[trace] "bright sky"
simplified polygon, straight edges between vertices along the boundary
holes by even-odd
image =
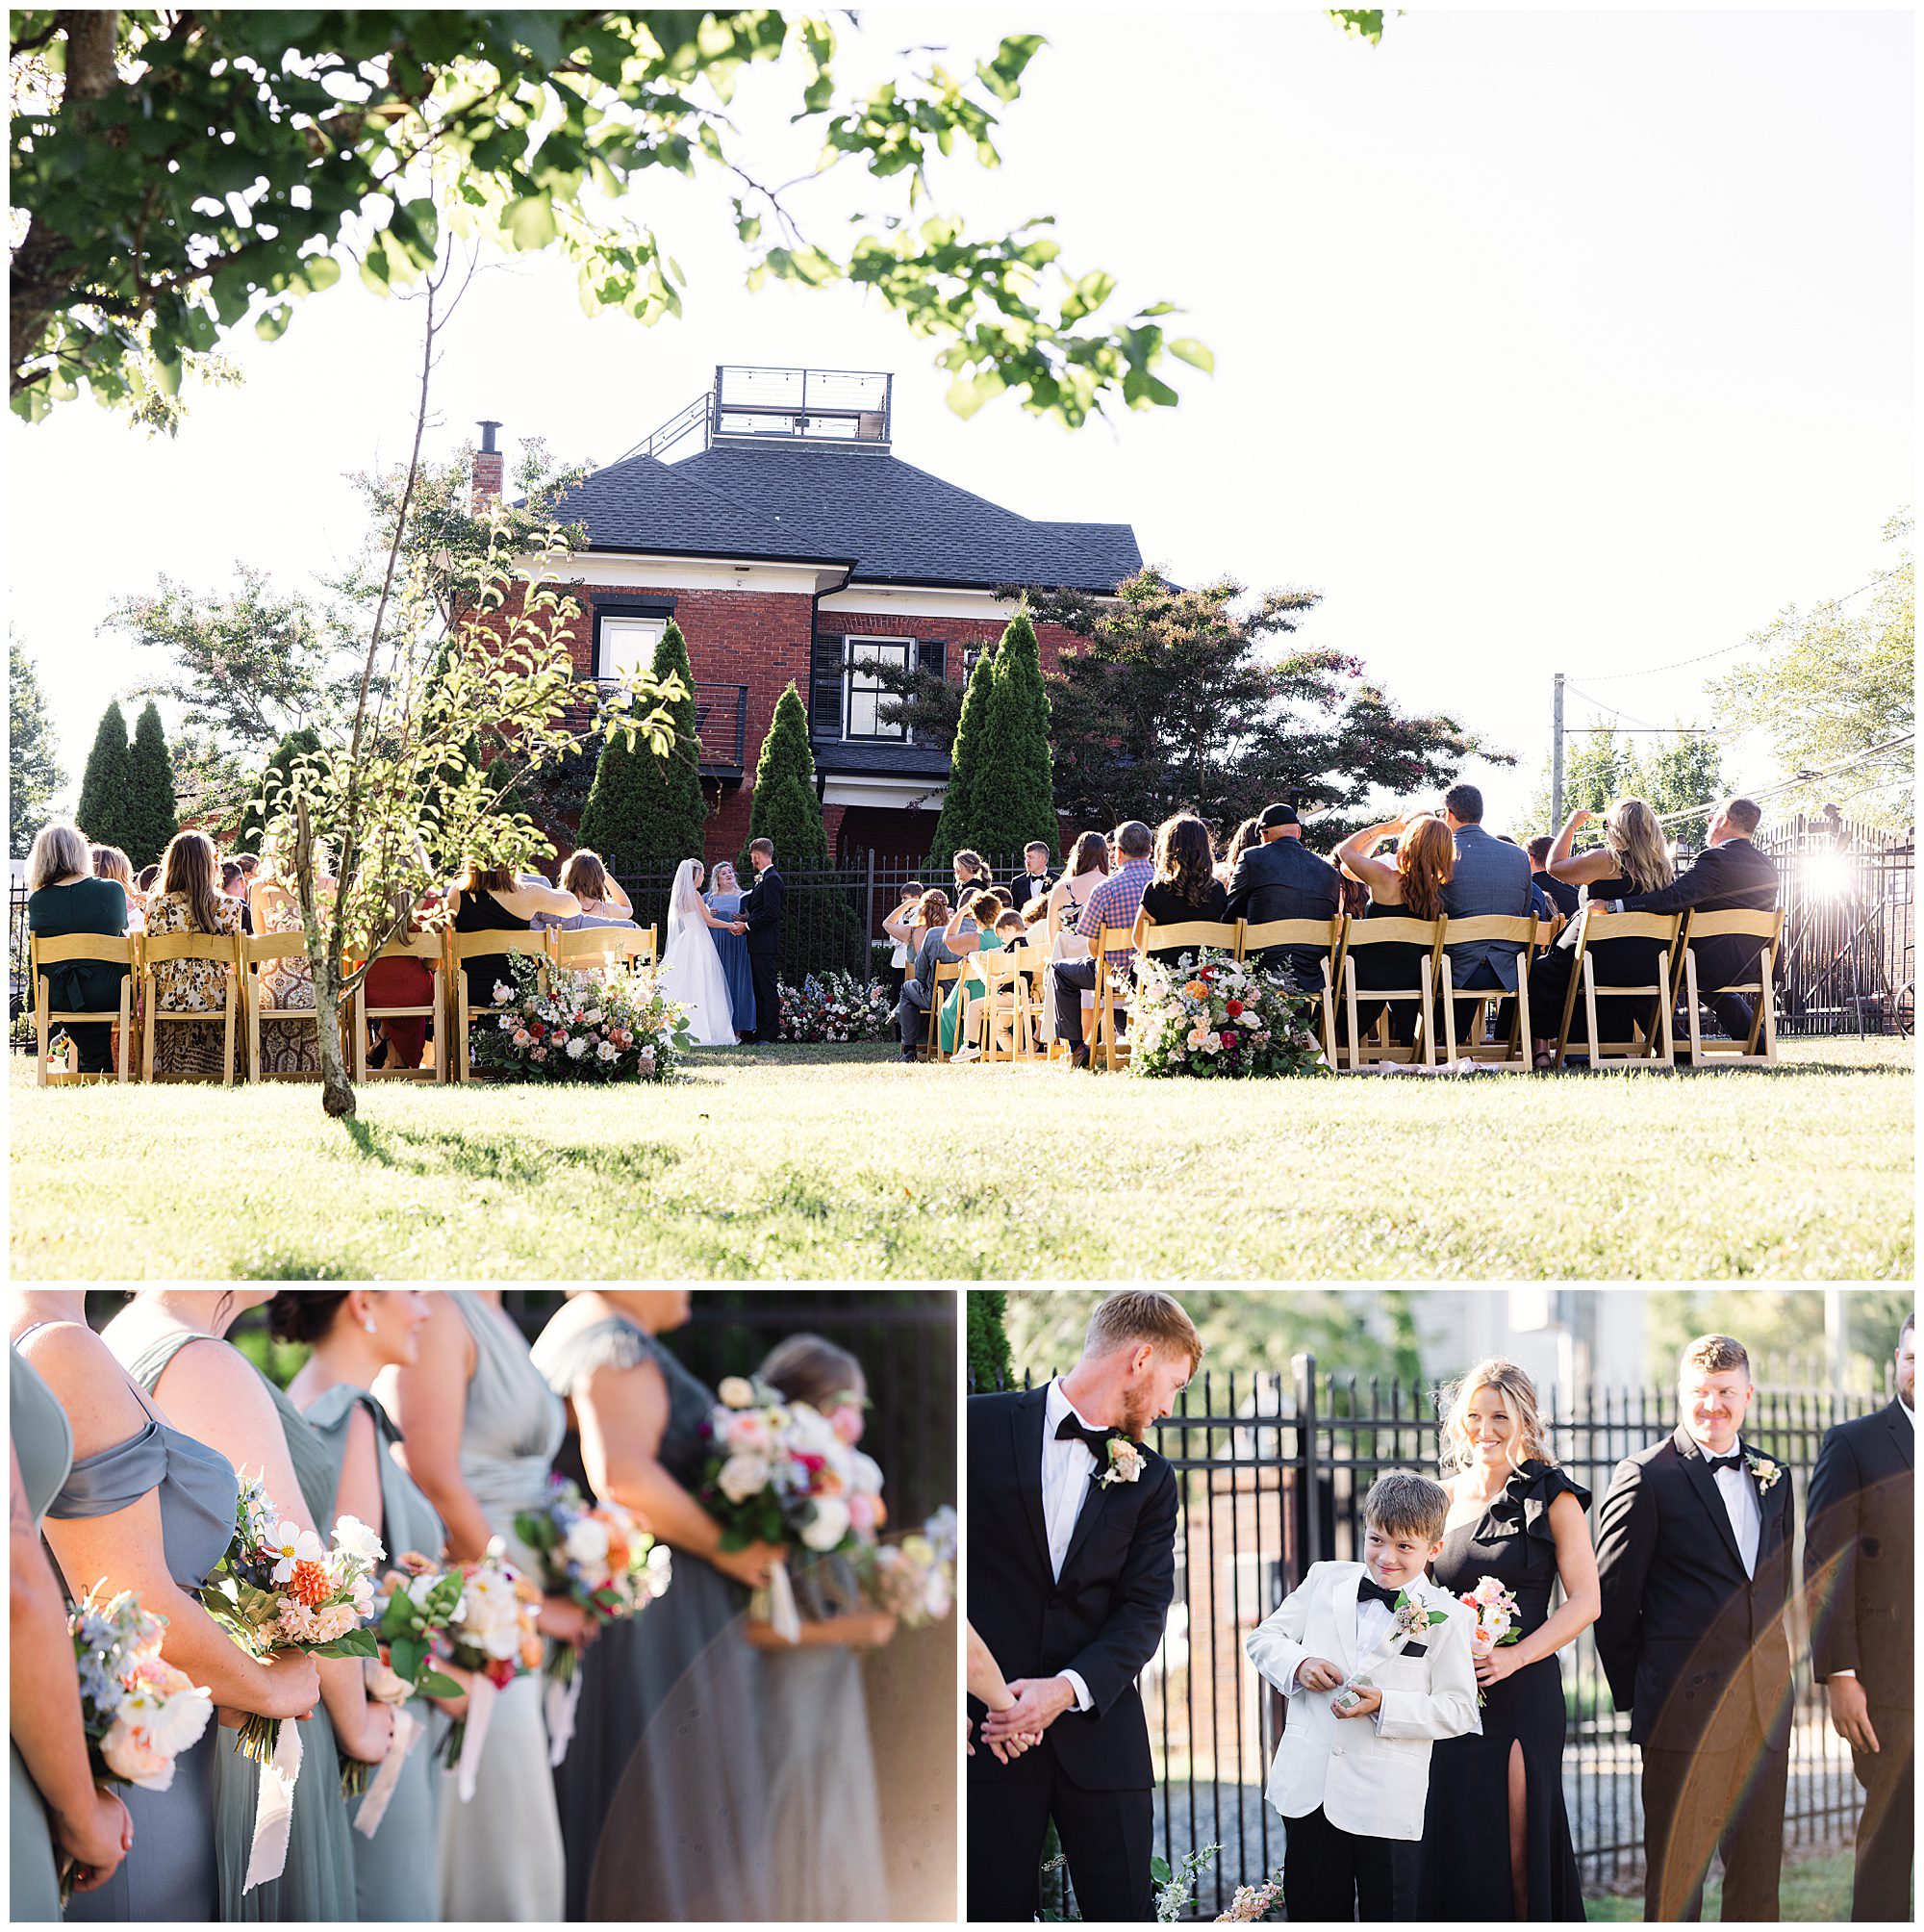
[[[1325,599],[1300,636],[1359,655],[1403,708],[1446,709],[1521,762],[1481,771],[1499,829],[1520,811],[1549,750],[1551,673],[1594,681],[1734,646],[1785,607],[1854,591],[1886,558],[1880,527],[1911,496],[1913,26],[1908,12],[1422,13],[1393,20],[1379,48],[1346,38],[1317,12],[1167,14],[986,7],[972,15],[874,8],[849,41],[849,75],[887,68],[898,48],[935,42],[964,64],[1008,31],[1049,35],[1002,131],[1000,174],[954,164],[940,195],[977,230],[1052,213],[1068,261],[1119,275],[1119,309],[1166,296],[1187,311],[1169,324],[1214,348],[1214,378],[1173,365],[1182,404],[1067,434],[1001,398],[966,423],[949,413],[930,346],[853,291],[746,292],[722,193],[666,182],[648,202],[692,283],[684,318],[646,331],[618,316],[584,318],[563,262],[524,256],[475,282],[437,375],[434,450],[450,451],[487,416],[566,456],[611,461],[705,389],[720,361],[894,369],[898,455],[1031,517],[1132,522],[1143,553],[1177,578],[1314,587]],[[359,523],[345,473],[405,457],[418,353],[418,311],[367,292],[352,276],[304,307],[280,343],[230,339],[245,386],[199,396],[177,441],[152,441],[82,400],[35,428],[9,419],[11,621],[41,672],[75,782],[101,708],[159,667],[99,624],[113,599],[168,576],[214,592],[245,557],[291,587],[354,547]],[[1642,723],[1709,722],[1701,681],[1741,660],[1734,652],[1671,674],[1596,684]],[[785,92],[764,75],[734,105],[775,179],[806,168],[813,144],[784,147]],[[879,204],[851,172],[796,196],[798,213]],[[1761,746],[1736,746],[1734,776],[1759,785],[1774,775]]]

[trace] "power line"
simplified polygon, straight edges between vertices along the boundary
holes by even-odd
[[[1835,766],[1824,770],[1800,773],[1790,778],[1748,794],[1754,801],[1759,801],[1840,775],[1914,742],[1914,732],[1905,734],[1880,745],[1869,748]],[[1656,822],[1661,825],[1697,816],[1720,801],[1710,800],[1660,815]]]

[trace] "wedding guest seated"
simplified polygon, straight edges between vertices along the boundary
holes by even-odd
[[[1333,857],[1360,880],[1370,895],[1365,917],[1403,917],[1432,922],[1443,915],[1444,893],[1455,869],[1455,844],[1445,821],[1427,813],[1413,819],[1401,818],[1365,827],[1338,845]],[[1419,984],[1420,959],[1430,950],[1418,942],[1396,942],[1359,947],[1353,954],[1358,991],[1411,987]],[[1420,1002],[1358,1002],[1357,1038],[1371,1032],[1380,1015],[1388,1011],[1391,1038],[1405,1047],[1414,1043]],[[1388,860],[1375,855],[1375,848],[1391,836],[1399,843]]]
[[[1532,909],[1532,867],[1528,852],[1490,834],[1482,827],[1483,801],[1479,787],[1460,783],[1444,794],[1444,816],[1455,840],[1455,866],[1444,892],[1445,911],[1452,918],[1528,917]],[[1447,947],[1455,985],[1458,989],[1499,989],[1514,994],[1519,969],[1520,943],[1508,941],[1465,941]],[[1457,1001],[1455,1023],[1459,1039],[1470,1032],[1480,1003]],[[1508,1021],[1508,1002],[1499,1002],[1495,1024],[1500,1038]]]
[[[221,894],[237,902],[240,908],[240,929],[250,935],[254,930],[253,918],[248,897],[251,874],[236,857],[218,861]]]
[[[1639,798],[1614,800],[1602,815],[1582,807],[1571,812],[1549,850],[1546,868],[1552,878],[1593,903],[1661,888],[1673,881],[1674,869],[1661,828],[1650,805]],[[1578,929],[1574,919],[1530,970],[1529,986],[1535,1032],[1535,1065],[1550,1066],[1575,963]],[[1601,926],[1591,927],[1588,944],[1596,955],[1595,976],[1605,983],[1654,984],[1662,950],[1658,940],[1608,940]],[[1599,1025],[1608,1039],[1626,1039],[1633,1020],[1649,1029],[1655,1018],[1647,1003],[1603,1001],[1599,1007]],[[1605,843],[1581,854],[1572,852],[1576,833],[1601,817]],[[1572,1013],[1570,1040],[1588,1040],[1587,1014],[1581,999]]]
[[[1046,900],[1051,884],[1048,875],[1050,848],[1045,842],[1033,841],[1025,847],[1025,872],[1013,881],[1013,904],[1016,910],[1025,910],[1029,902],[1038,896]]]
[[[1551,918],[1553,911],[1553,903],[1536,883],[1532,871],[1531,893],[1531,910],[1533,916],[1545,921]],[[1498,837],[1501,843],[1525,850],[1514,836],[1501,833]]]
[[[1002,912],[996,922],[996,929],[1000,936],[1004,947],[1026,944],[1030,926],[1025,911],[1010,909]]]
[[[1077,929],[1093,948],[1098,931],[1103,928],[1133,932],[1143,895],[1153,879],[1152,836],[1147,825],[1132,819],[1117,828],[1115,842],[1121,864],[1091,894],[1079,916]],[[1093,958],[1054,964],[1056,1037],[1070,1046],[1072,1065],[1081,1067],[1089,1064],[1089,1051],[1083,1040],[1081,992],[1095,988],[1097,964]],[[1133,966],[1133,946],[1108,949],[1106,969],[1114,979],[1125,980]],[[1125,1028],[1127,1013],[1118,1008],[1118,1030]]]
[[[220,890],[221,867],[214,842],[198,831],[178,832],[162,856],[161,893],[149,897],[145,928],[149,938],[183,933],[231,936],[241,929],[244,904]],[[153,1068],[155,1076],[218,1080],[223,1072],[223,1022],[218,1016],[204,1023],[164,1025],[155,1027]],[[217,959],[174,959],[155,962],[152,970],[158,1011],[224,1013],[227,972]]]
[[[1229,883],[1227,917],[1256,925],[1288,919],[1326,920],[1336,916],[1342,905],[1337,869],[1304,848],[1298,813],[1286,803],[1271,803],[1258,817],[1259,842],[1245,849]],[[1313,992],[1321,989],[1323,952],[1315,947],[1263,948],[1254,958],[1264,968],[1279,968],[1289,991]]]
[[[459,933],[529,929],[537,913],[550,912],[565,920],[582,910],[573,895],[544,882],[525,883],[509,865],[487,866],[470,856],[449,891],[453,929]],[[507,979],[506,953],[483,953],[462,961],[470,1007],[493,1006],[494,983]]]
[[[1549,834],[1532,837],[1525,846],[1532,864],[1532,882],[1544,895],[1556,911],[1567,918],[1574,916],[1580,907],[1579,890],[1573,885],[1552,875],[1547,868],[1554,842]]]
[[[1094,892],[1111,873],[1108,841],[1103,834],[1091,830],[1078,835],[1069,864],[1049,894],[1049,939],[1072,924],[1070,909],[1074,908],[1073,922],[1079,932],[1080,915]]]
[[[944,944],[943,933],[951,914],[949,896],[939,888],[926,892],[914,910],[912,921],[903,928],[910,964],[895,1012],[904,1060],[914,1060],[919,1050],[924,1022],[933,999],[933,974],[936,964],[955,963],[960,957]]]
[[[1132,934],[1135,946],[1151,959],[1172,963],[1179,957],[1194,957],[1194,949],[1158,948],[1154,943],[1152,928],[1193,923],[1223,923],[1227,918],[1228,891],[1213,872],[1213,843],[1206,824],[1192,814],[1177,814],[1165,821],[1156,834],[1152,878],[1143,892]]]
[[[1260,842],[1260,822],[1258,817],[1251,816],[1242,821],[1231,835],[1215,868],[1216,875],[1227,887],[1233,878],[1235,869],[1245,852],[1252,846]]]
[[[132,867],[126,853],[116,847],[96,845],[91,848],[91,867],[93,877],[98,879],[111,879],[120,884],[126,896],[128,911],[127,931],[137,933],[144,930],[145,895],[136,886]]]
[[[577,851],[567,862],[561,874],[561,889],[574,897],[581,910],[566,917],[545,911],[537,913],[529,924],[537,929],[551,928],[568,930],[613,927],[635,928],[630,897],[607,872],[600,858],[590,851]]]
[[[430,962],[410,957],[377,958],[369,967],[365,983],[365,1004],[369,1008],[429,1005],[434,998],[434,971]],[[378,1043],[368,1060],[373,1066],[419,1068],[433,1025],[427,1015],[401,1015],[374,1022]],[[426,917],[443,905],[443,893],[431,884],[418,895],[405,885],[396,885],[389,901],[389,932],[394,939],[418,936],[425,928]],[[424,848],[418,847],[418,872],[424,876],[429,868]]]
[[[894,999],[899,1001],[911,960],[910,950],[912,939],[920,936],[914,914],[926,889],[920,881],[909,881],[899,902],[882,920],[883,931],[894,947],[883,978]]]
[[[1000,950],[1005,942],[997,925],[1004,910],[992,889],[979,891],[954,912],[940,934],[942,948],[949,959],[967,962],[972,955]],[[986,983],[977,968],[971,967],[945,1000],[938,1017],[938,1035],[942,1053],[961,1057],[975,1057],[980,1049],[975,1042],[975,1020]]]
[[[157,863],[141,868],[135,882],[143,902],[153,889],[160,876],[160,868]]]
[[[1608,910],[1664,914],[1681,911],[1772,911],[1778,903],[1779,880],[1775,864],[1751,842],[1761,816],[1759,805],[1745,797],[1732,797],[1719,804],[1709,823],[1707,849],[1668,885],[1597,902]],[[1708,996],[1720,1029],[1733,1040],[1748,1039],[1755,1016],[1747,1001],[1723,989],[1754,977],[1765,941],[1731,934],[1693,944],[1700,992]]]
[[[303,925],[291,857],[272,832],[263,839],[261,853],[245,892],[251,917],[244,929],[261,935],[300,933]],[[306,1020],[263,1019],[260,1024],[261,1073],[317,1075],[321,1072],[316,1026]],[[262,961],[256,970],[256,986],[262,1006],[312,1010],[316,1006],[312,964],[304,952]],[[316,849],[314,887],[318,900],[331,902],[339,886],[327,852]]]
[[[1340,898],[1340,910],[1346,918],[1362,918],[1367,916],[1369,904],[1369,892],[1365,883],[1353,873],[1337,864]]]
[[[31,933],[46,938],[91,934],[117,938],[127,931],[128,907],[124,888],[117,880],[93,877],[89,844],[72,823],[59,822],[43,826],[34,841],[26,870],[28,926]],[[116,1009],[127,967],[107,962],[77,960],[54,963],[46,969],[50,1010],[91,1011]],[[81,1073],[104,1073],[112,1070],[112,1022],[59,1023],[75,1047]]]

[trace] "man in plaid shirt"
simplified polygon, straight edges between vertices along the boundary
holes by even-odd
[[[1088,1065],[1089,1052],[1083,1041],[1081,992],[1094,989],[1096,978],[1093,942],[1100,928],[1132,931],[1145,889],[1152,881],[1152,834],[1146,824],[1131,820],[1119,826],[1114,836],[1121,866],[1094,892],[1080,913],[1076,929],[1092,943],[1092,958],[1055,965],[1057,1037],[1071,1045],[1073,1065]],[[1110,976],[1127,976],[1133,964],[1132,947],[1107,949]],[[1121,1030],[1127,1016],[1118,1011],[1118,1027]]]

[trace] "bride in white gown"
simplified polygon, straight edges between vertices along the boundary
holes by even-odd
[[[729,922],[715,918],[699,894],[705,871],[699,860],[685,860],[679,866],[672,884],[667,922],[667,937],[659,981],[665,996],[686,1006],[691,1034],[696,1046],[734,1046],[737,1041],[726,977],[710,928],[726,928]]]

